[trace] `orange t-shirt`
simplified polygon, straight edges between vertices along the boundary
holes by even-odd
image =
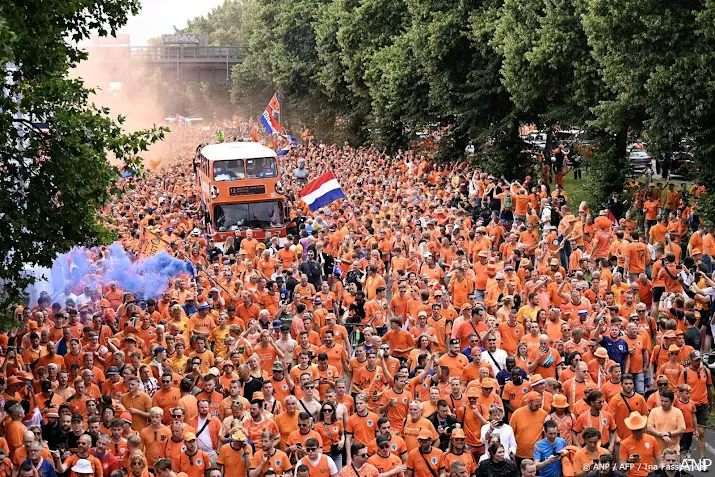
[[[617,426],[612,414],[607,411],[600,411],[599,416],[593,416],[590,411],[578,416],[572,429],[579,435],[586,427],[592,427],[598,430],[601,434],[601,445],[607,445],[609,441],[612,432],[616,431]]]
[[[385,405],[393,398],[397,400],[397,405],[395,406],[388,405],[387,407],[386,416],[390,422],[392,429],[401,434],[405,420],[406,416],[407,417],[408,405],[413,399],[413,395],[408,391],[404,390],[399,393],[395,392],[393,388],[389,388],[383,394],[379,405]]]
[[[414,449],[409,452],[406,464],[408,469],[412,470],[414,476],[423,476],[438,475],[440,463],[442,459],[443,453],[439,448],[432,447],[431,451],[426,454],[420,452],[420,449]]]
[[[643,205],[646,210],[646,220],[657,220],[657,212],[660,205],[658,201],[648,201]]]
[[[401,329],[398,331],[391,329],[382,338],[382,342],[388,342],[392,350],[392,354],[397,357],[407,358],[409,355],[409,351],[402,351],[398,352],[394,350],[407,350],[415,346],[415,342],[413,336],[408,332]]]
[[[656,438],[648,434],[644,434],[641,440],[636,440],[632,434],[621,442],[619,457],[621,462],[626,462],[631,455],[636,455],[640,456],[640,462],[634,463],[628,472],[628,477],[644,477],[653,469],[656,463],[655,457],[661,454]]]
[[[244,477],[248,475],[248,468],[253,456],[253,453],[250,447],[238,450],[233,449],[230,443],[226,443],[220,449],[217,460],[217,464],[223,465],[224,473],[224,477]],[[243,458],[245,453],[247,456],[247,460]]]
[[[365,416],[361,416],[356,413],[351,415],[348,419],[346,428],[346,432],[352,434],[355,441],[366,445],[370,454],[374,454],[377,450],[376,437],[378,431],[377,424],[379,417],[376,413],[368,412]]]
[[[508,422],[513,429],[517,446],[516,456],[522,458],[533,458],[535,444],[542,436],[543,425],[547,416],[547,412],[541,409],[532,412],[525,406],[515,410]]]

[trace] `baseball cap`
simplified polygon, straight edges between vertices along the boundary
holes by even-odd
[[[377,437],[376,441],[378,445],[378,446],[387,443],[389,443],[391,439],[387,435],[383,434],[382,434]]]

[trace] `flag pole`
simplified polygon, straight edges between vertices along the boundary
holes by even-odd
[[[279,117],[279,125],[283,128],[282,122],[283,110],[283,104],[282,106],[281,101],[278,90],[277,92],[276,90],[276,97],[280,106]]]

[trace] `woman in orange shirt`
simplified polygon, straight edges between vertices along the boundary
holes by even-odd
[[[339,468],[342,466],[342,450],[345,444],[345,436],[342,423],[336,416],[336,406],[330,402],[325,402],[321,407],[318,421],[314,426],[315,431],[320,435],[323,443],[322,453],[331,457]]]

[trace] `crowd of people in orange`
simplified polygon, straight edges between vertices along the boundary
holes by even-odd
[[[174,134],[174,153],[147,177],[122,179],[134,186],[102,212],[126,251],[136,254],[141,230],[151,230],[167,242],[170,255],[192,262],[197,273],[169,279],[158,296],[141,296],[105,278],[112,251],[104,246],[87,252],[91,271],[54,296],[41,295],[36,305],[17,307],[18,328],[0,335],[3,429],[0,445],[0,476],[51,477],[58,475],[106,477],[217,477],[276,476],[323,477],[517,477],[674,476],[676,464],[694,456],[706,457],[705,433],[712,397],[712,380],[706,356],[712,345],[714,231],[693,220],[700,184],[682,192],[645,185],[628,201],[615,194],[607,208],[569,207],[567,191],[541,179],[510,182],[466,163],[434,165],[425,154],[406,151],[390,156],[375,149],[307,144],[293,150],[281,163],[294,227],[287,239],[257,240],[251,231],[220,248],[204,230],[191,154],[208,132],[189,128]],[[333,170],[348,197],[312,213],[300,199],[301,183],[291,180],[301,160],[312,178]]]

